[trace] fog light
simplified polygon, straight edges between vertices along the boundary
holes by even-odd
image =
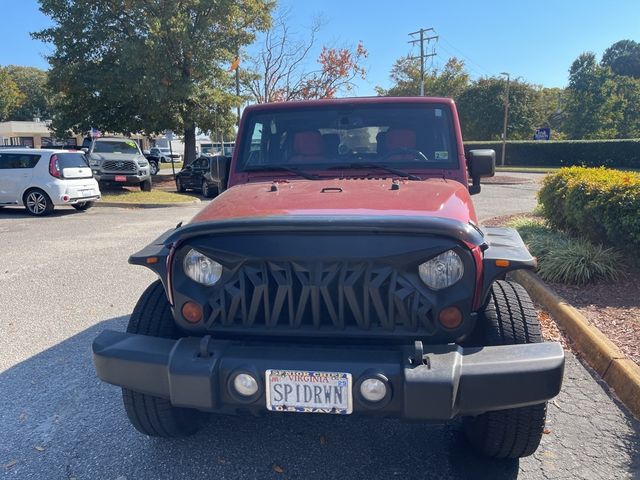
[[[192,323],[196,323],[201,320],[203,315],[202,308],[199,304],[189,301],[184,304],[181,311],[183,316],[188,322]]]
[[[240,373],[235,376],[233,382],[233,386],[238,393],[243,396],[248,397],[255,395],[257,392],[259,387],[256,379],[252,375],[245,373]]]
[[[360,386],[360,392],[363,397],[368,401],[372,402],[376,402],[380,401],[385,398],[387,392],[387,388],[384,382],[379,379],[375,378],[370,378],[363,381]]]
[[[456,307],[451,306],[447,307],[440,311],[439,316],[439,321],[445,328],[452,329],[459,327],[463,319],[462,312]]]

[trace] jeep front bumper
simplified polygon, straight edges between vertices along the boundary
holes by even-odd
[[[266,412],[265,387],[265,371],[269,369],[339,372],[351,373],[356,386],[359,379],[375,374],[381,374],[388,379],[392,395],[381,405],[373,405],[360,397],[357,389],[353,387],[353,412],[414,419],[442,421],[461,415],[473,415],[485,412],[531,405],[549,400],[559,393],[564,369],[564,352],[559,343],[545,343],[474,348],[463,348],[457,345],[422,345],[420,341],[412,345],[360,346],[328,346],[278,343],[238,342],[195,337],[187,337],[175,340],[104,330],[93,342],[93,357],[98,377],[106,382],[146,394],[169,399],[173,405],[213,412],[234,413],[238,411]],[[258,380],[260,391],[248,401],[233,394],[231,380],[237,372],[251,372]]]

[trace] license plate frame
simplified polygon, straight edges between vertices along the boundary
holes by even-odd
[[[125,182],[127,181],[127,177],[124,175],[116,175],[115,177],[115,181],[118,182]]]
[[[345,372],[333,372],[304,370],[268,369],[265,373],[266,407],[269,411],[278,412],[309,413],[318,413],[344,415],[350,415],[353,411],[353,383],[352,374]],[[327,390],[323,387],[329,387],[329,396],[338,397],[336,391],[331,389],[339,386],[346,398],[338,404],[334,402],[320,407],[314,402],[305,402],[293,401],[289,404],[281,401],[284,392],[280,391],[280,399],[275,398],[278,392],[272,391],[272,386],[279,382],[283,385],[292,385],[291,394],[295,394],[299,401],[299,396],[307,394],[309,390],[305,390],[304,385],[310,388],[312,398],[317,392],[312,388],[317,386],[322,388],[321,395],[326,398]],[[303,388],[296,389],[295,385],[299,385]],[[312,376],[317,381],[311,380]],[[305,381],[308,377],[309,381]]]

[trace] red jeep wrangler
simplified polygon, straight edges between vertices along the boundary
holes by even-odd
[[[130,258],[130,263],[150,268],[160,277],[142,295],[131,316],[127,332],[103,331],[92,344],[97,375],[104,381],[122,387],[126,413],[134,427],[145,434],[169,437],[193,433],[202,422],[203,412],[236,413],[290,412],[395,417],[426,421],[443,421],[462,416],[468,440],[485,455],[504,458],[531,455],[537,448],[544,428],[546,403],[560,391],[564,364],[563,350],[558,343],[543,343],[535,309],[523,287],[504,278],[509,270],[534,268],[535,262],[514,229],[479,227],[470,195],[480,191],[480,178],[494,174],[495,154],[492,150],[471,151],[466,159],[455,104],[448,98],[418,98],[341,99],[256,105],[245,109],[229,174],[228,188],[189,223],[170,231]]]

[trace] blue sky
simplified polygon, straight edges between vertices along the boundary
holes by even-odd
[[[451,55],[464,59],[472,77],[495,75],[505,71],[533,83],[551,87],[565,86],[569,65],[582,51],[594,51],[598,56],[615,41],[625,39],[640,41],[640,0],[614,0],[597,2],[593,0],[521,1],[492,1],[454,0],[444,1],[412,0],[281,0],[282,5],[291,9],[291,19],[296,31],[303,33],[315,15],[322,15],[326,23],[320,32],[318,45],[339,46],[354,45],[361,40],[369,51],[367,80],[359,81],[356,93],[362,95],[373,94],[375,85],[389,87],[389,71],[395,59],[410,52],[408,33],[423,27],[433,27],[441,37],[435,47],[438,55],[427,66],[441,66]],[[36,0],[0,0],[2,8],[2,27],[0,31],[0,65],[15,64],[46,68],[47,46],[30,38],[29,33],[48,25],[48,19],[39,12]]]

